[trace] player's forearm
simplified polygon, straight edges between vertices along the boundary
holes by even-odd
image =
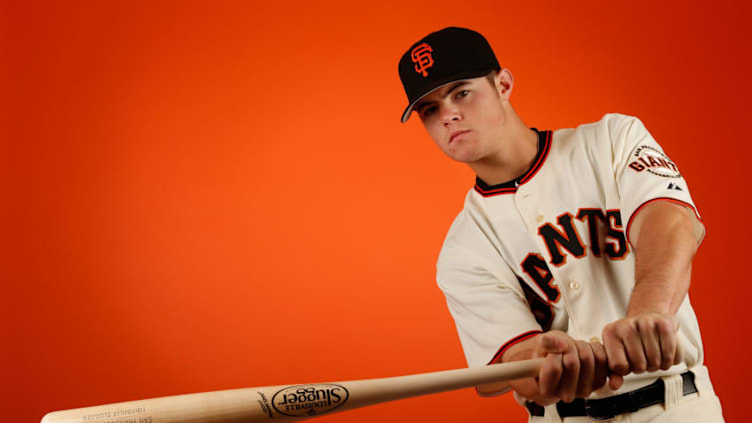
[[[665,201],[660,201],[649,205],[637,215],[630,235],[634,244],[635,258],[635,287],[629,303],[627,316],[633,316],[644,313],[675,314],[687,293],[690,284],[691,266],[697,247],[697,241],[693,232],[693,218],[684,207]]]

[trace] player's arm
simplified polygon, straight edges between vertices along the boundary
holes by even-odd
[[[603,341],[607,354],[610,371],[617,375],[625,375],[631,372],[640,373],[647,371],[666,370],[674,363],[677,339],[678,320],[674,317],[689,289],[692,260],[698,247],[698,239],[693,230],[695,216],[690,208],[668,201],[654,201],[642,208],[634,217],[629,230],[629,238],[634,248],[635,260],[635,286],[629,303],[626,317],[606,326],[603,332]],[[611,377],[610,384],[612,389],[617,389],[621,384],[621,378]]]
[[[499,361],[506,362],[541,357],[547,357],[538,377],[517,380],[510,382],[511,387],[520,395],[541,405],[546,405],[562,400],[568,403],[578,397],[583,398],[589,396],[591,392],[600,388],[605,384],[608,371],[605,348],[601,344],[574,340],[562,331],[549,331],[524,340],[512,346],[504,352]]]

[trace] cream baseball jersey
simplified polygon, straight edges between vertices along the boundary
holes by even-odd
[[[704,235],[704,229],[682,174],[637,118],[609,113],[598,122],[571,129],[538,132],[538,153],[531,168],[516,180],[490,187],[478,179],[466,198],[464,206],[448,232],[437,263],[437,281],[445,296],[469,365],[480,366],[494,361],[513,344],[541,332],[553,329],[564,331],[575,339],[588,340],[599,339],[605,325],[625,316],[634,282],[634,255],[627,234],[632,219],[644,206],[654,201],[669,201],[688,206],[687,210],[694,215],[698,240]],[[687,296],[676,313],[680,324],[679,341],[685,353],[685,362],[665,371],[628,376],[618,393],[633,390],[662,375],[679,373],[702,365],[703,350],[697,321]],[[607,387],[591,397],[614,395]]]

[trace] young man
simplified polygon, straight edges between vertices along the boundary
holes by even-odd
[[[598,122],[552,132],[527,128],[511,106],[510,99],[514,84],[511,71],[501,68],[489,44],[478,32],[460,28],[447,28],[430,34],[411,46],[399,61],[399,72],[409,103],[401,118],[404,123],[414,111],[438,147],[452,159],[468,164],[478,176],[462,210],[450,228],[437,263],[437,279],[453,315],[468,363],[474,366],[539,357],[547,357],[538,377],[511,382],[517,400],[528,409],[531,422],[572,422],[625,417],[633,422],[686,421],[719,422],[724,421],[705,366],[698,325],[688,297],[692,259],[705,232],[681,173],[637,118],[609,113]],[[480,394],[492,394],[488,387],[479,387]]]

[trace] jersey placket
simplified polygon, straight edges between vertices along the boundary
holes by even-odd
[[[551,328],[566,331],[571,314],[569,307],[569,293],[559,286],[560,275],[548,262],[548,255],[544,244],[538,235],[538,230],[541,224],[545,223],[546,217],[541,206],[541,199],[534,195],[535,191],[531,186],[535,183],[531,183],[518,187],[517,192],[512,196],[516,210],[525,226],[529,242],[525,243],[533,247],[524,255],[536,254],[543,259],[547,270],[554,277],[549,286],[559,291],[558,299],[552,300],[550,292],[546,293],[543,286],[522,268],[523,279],[553,308],[554,316]],[[525,257],[521,257],[519,263],[523,263]]]

